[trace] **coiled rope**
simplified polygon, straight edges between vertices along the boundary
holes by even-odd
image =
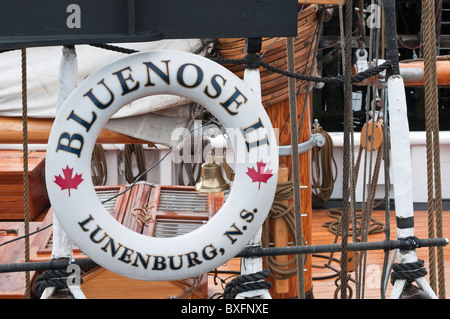
[[[125,177],[128,183],[133,183],[139,176],[139,180],[146,180],[148,174],[142,174],[146,171],[145,156],[143,146],[139,144],[126,144],[124,149],[125,169]],[[138,173],[135,177],[133,174],[133,170],[132,157],[133,153],[135,154],[136,162],[138,169]]]
[[[226,284],[223,295],[224,299],[235,299],[238,294],[244,292],[256,290],[261,289],[269,289],[272,285],[270,281],[264,281],[269,275],[269,270],[262,270],[262,271],[252,274],[245,275],[239,276],[235,278],[230,282]]]
[[[101,144],[95,144],[92,155],[91,172],[92,170],[92,179],[94,186],[105,185],[107,180],[107,165],[103,147]]]
[[[269,213],[262,227],[262,243],[263,247],[268,247],[273,240],[270,235],[273,233],[270,230],[270,221],[277,219],[282,218],[286,224],[290,235],[293,239],[295,235],[295,219],[293,209],[293,203],[292,199],[293,195],[292,180],[284,183],[278,183],[273,203]],[[278,262],[275,258],[275,256],[264,256],[263,258],[265,266],[269,269],[272,277],[278,280],[288,279],[297,274],[296,264],[296,260],[294,257],[285,263]],[[290,205],[285,204],[286,201],[291,201]]]
[[[312,130],[311,134],[321,134],[325,140],[324,146],[320,147],[314,146],[311,151],[311,157],[313,165],[312,184],[312,204],[320,204],[329,200],[333,192],[335,182],[336,182],[338,171],[336,162],[333,153],[333,141],[330,135],[318,124],[314,124],[314,128]]]
[[[391,274],[391,283],[394,284],[397,279],[405,279],[409,282],[413,281],[417,278],[423,277],[427,275],[427,271],[424,267],[424,261],[419,259],[415,262],[407,263],[397,263],[393,265],[393,271]]]
[[[56,270],[47,270],[37,277],[34,287],[34,292],[36,296],[40,298],[46,288],[54,287],[56,291],[64,289],[68,287],[67,283],[69,278],[72,274],[72,272],[64,270],[58,269]],[[81,283],[83,278],[80,278]]]

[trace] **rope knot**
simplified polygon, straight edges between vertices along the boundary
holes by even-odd
[[[257,69],[261,67],[262,65],[262,56],[257,54],[250,53],[246,55],[245,56],[245,62],[244,64],[246,68],[251,69]]]

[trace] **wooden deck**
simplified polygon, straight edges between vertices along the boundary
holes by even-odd
[[[380,299],[380,281],[384,255],[384,251],[368,251],[367,254],[365,287],[364,288],[364,299]],[[328,229],[322,226],[323,222],[333,220],[327,216],[327,211],[313,211],[313,244],[323,244],[332,242],[335,235],[331,233]],[[313,280],[313,290],[315,298],[320,299],[334,298],[335,284],[333,280]],[[428,213],[425,211],[415,211],[415,236],[422,239],[428,238]],[[450,297],[450,246],[444,247],[446,290],[446,299]],[[430,272],[429,265],[428,248],[420,248],[416,250],[418,258],[425,260],[425,268]],[[447,238],[450,231],[450,212],[444,212],[443,217],[444,237]],[[393,210],[390,215],[391,233],[391,239],[396,239],[396,226],[395,213]],[[317,277],[333,273],[328,270],[313,268],[313,277]],[[384,233],[369,235],[368,241],[382,241],[386,238]],[[384,223],[385,217],[385,211],[374,211],[373,217]],[[313,258],[313,265],[321,265],[328,260],[319,258]],[[393,286],[389,283],[387,287],[386,298],[390,298],[390,293]],[[340,259],[340,254],[335,254],[336,259]],[[350,284],[355,294],[354,284],[350,283]],[[331,264],[339,268],[339,264],[333,263]],[[425,278],[429,281],[429,274]],[[355,274],[352,274],[353,279]]]
[[[380,285],[384,255],[384,251],[368,251],[366,255],[366,272],[364,289],[360,287],[361,299],[380,299],[381,295],[380,291],[381,283]],[[328,268],[316,268],[328,263],[330,254],[319,254],[323,257],[312,257],[313,268],[311,270],[313,278],[313,294],[315,299],[334,299],[337,288],[335,283],[336,277],[328,279],[318,279],[322,277],[335,275],[336,272]],[[335,220],[327,215],[328,210],[313,210],[312,227],[312,244],[318,245],[334,243],[335,235],[322,225],[326,222]],[[415,211],[415,236],[421,239],[428,238],[428,219],[426,211]],[[450,298],[450,247],[446,246],[444,250],[446,289],[446,299]],[[219,279],[210,276],[209,283],[210,297],[221,290],[221,284]],[[425,260],[425,268],[430,272],[429,265],[428,248],[419,248],[417,251],[417,258]],[[450,211],[443,212],[444,237],[447,238],[450,233]],[[233,259],[218,270],[225,271],[230,270],[239,271],[239,260]],[[391,239],[396,239],[396,227],[395,212],[391,210],[391,216],[390,220],[391,228]],[[369,235],[368,241],[382,241],[386,238],[384,233]],[[373,217],[380,221],[384,224],[385,216],[385,211],[374,211]],[[222,273],[217,276],[230,282],[232,274],[226,274]],[[355,299],[356,290],[353,281],[348,284],[352,290],[352,299]],[[386,298],[390,298],[392,286],[389,282],[386,291]],[[340,269],[340,264],[333,260],[330,264],[333,268]],[[340,253],[334,253],[333,257],[338,260],[340,259]],[[429,283],[429,274],[425,277]],[[340,299],[340,290],[337,298]],[[341,242],[340,236],[337,243]],[[353,279],[355,273],[351,273]],[[348,242],[352,242],[351,237]]]

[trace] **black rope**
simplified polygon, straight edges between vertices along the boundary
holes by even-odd
[[[261,55],[251,54],[252,55],[247,55],[242,59],[233,59],[209,58],[219,64],[242,64],[251,68],[256,68],[263,67],[272,72],[280,74],[287,77],[291,77],[300,80],[314,82],[319,82],[334,85],[341,85],[344,83],[345,77],[342,75],[334,77],[322,77],[310,76],[298,73],[289,72],[275,67],[263,61]],[[352,76],[351,79],[352,83],[357,83],[374,76],[376,76],[382,72],[392,67],[391,61],[387,61],[378,66],[370,68],[357,74]]]
[[[423,277],[427,275],[427,271],[424,267],[424,261],[419,259],[418,261],[409,263],[397,263],[393,265],[393,271],[391,275],[391,284],[394,284],[397,279],[405,279],[409,282],[413,281],[417,278]]]
[[[262,270],[262,271],[252,274],[245,275],[239,276],[234,279],[230,282],[226,284],[223,295],[225,299],[234,299],[239,293],[261,289],[269,289],[272,285],[270,281],[264,281],[270,274],[268,270]]]
[[[118,46],[106,44],[90,44],[91,46],[100,48],[112,51],[114,51],[127,54],[131,54],[140,52],[140,51],[132,49],[125,48]]]
[[[345,79],[344,75],[333,77],[322,77],[310,76],[298,73],[290,72],[277,68],[263,61],[261,55],[251,53],[246,55],[243,59],[225,59],[218,57],[209,57],[210,60],[220,64],[241,64],[248,68],[253,69],[262,67],[272,72],[280,74],[287,77],[291,77],[299,80],[313,82],[323,83],[331,85],[343,85]],[[377,75],[384,71],[392,68],[392,62],[387,61],[378,66],[370,68],[351,77],[352,83],[357,83],[369,78]],[[96,44],[92,46],[128,54],[136,53],[140,51],[123,48],[122,47],[104,44]]]
[[[34,292],[37,297],[41,297],[45,289],[50,287],[54,287],[56,291],[62,290],[63,289],[68,288],[67,282],[69,277],[73,273],[66,270],[60,269],[56,270],[47,270],[37,277],[34,287]],[[80,278],[80,279],[82,283],[82,278]]]

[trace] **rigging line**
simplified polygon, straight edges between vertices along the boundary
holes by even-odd
[[[288,263],[295,261],[297,265],[298,283],[298,294],[299,298],[304,298],[304,286],[303,271],[305,260],[305,256],[297,256]],[[312,75],[314,68],[318,45],[319,41],[319,37],[321,32],[321,27],[323,22],[324,12],[322,9],[320,12],[319,21],[316,27],[316,31],[313,38],[312,43],[316,42],[315,49],[312,57],[313,61],[310,70],[310,74]],[[290,135],[295,139],[294,135],[297,134],[297,136],[300,134],[304,120],[304,116],[306,108],[308,93],[306,93],[302,109],[300,124],[298,129],[295,134],[294,132]],[[301,208],[298,208],[298,210],[294,209],[296,213],[293,227],[295,229],[301,229]],[[290,117],[292,109],[288,114],[280,133],[280,137]],[[298,89],[295,95],[291,94],[293,100],[294,98],[296,102],[296,96],[300,93],[300,89],[302,86],[303,81],[301,81]],[[296,236],[296,242],[303,242],[303,239],[301,235],[301,231],[296,233],[300,236]],[[309,60],[311,56],[312,46],[309,49],[307,60]],[[294,82],[292,92],[295,88],[295,81],[293,78],[288,80]],[[294,64],[293,68],[295,69],[295,61],[290,61]],[[306,74],[307,64],[305,64],[305,72]],[[298,174],[293,173],[292,176],[298,176]],[[291,133],[293,129],[291,120]],[[293,155],[298,159],[298,155],[295,156],[293,151]],[[293,85],[290,82],[289,85]],[[296,106],[294,110],[296,111]],[[294,205],[296,204],[294,200]],[[291,210],[293,208],[288,208]],[[294,233],[295,236],[295,230]]]
[[[312,58],[310,73],[311,75],[314,71],[316,58],[319,39],[320,34],[324,16],[324,10],[321,10],[318,23],[316,29],[315,37],[312,39],[316,41]],[[303,104],[299,126],[296,133],[297,137],[295,142],[298,143],[298,136],[300,136],[303,127],[304,119],[309,93],[308,88],[306,88],[305,98]],[[297,236],[298,238],[297,244],[298,246],[298,241],[303,240],[302,233],[301,212],[301,208],[299,207],[298,213],[296,216]],[[306,256],[302,256],[298,255],[297,257],[296,255],[298,271],[303,275],[303,270]],[[293,125],[294,121],[291,121],[291,138],[294,129]],[[300,93],[300,89],[303,82],[302,80],[299,86],[296,96]],[[299,178],[299,172],[297,172],[296,178],[293,178],[294,182]],[[303,300],[304,298],[304,287],[301,291],[302,295]],[[291,55],[293,52],[293,40],[291,46]],[[295,155],[297,160],[297,166],[298,164],[298,151]],[[300,206],[300,193],[298,193],[299,204]],[[303,285],[303,277],[301,281],[298,283]],[[311,52],[311,48],[310,48],[308,56]],[[294,191],[296,187],[295,182],[294,187]],[[295,81],[293,87],[295,89]],[[294,63],[294,70],[295,68],[295,61]],[[299,264],[301,258],[301,264]],[[310,84],[309,80],[307,83]],[[301,265],[301,268],[298,267],[300,265]],[[294,57],[291,58],[294,60]]]
[[[322,31],[322,27],[325,11],[321,10],[319,17],[319,20],[316,27],[316,31],[312,41],[317,41],[315,43],[310,70],[310,75],[312,75],[316,66],[317,55],[318,49],[318,44],[320,40],[319,38]],[[300,135],[303,125],[306,108],[307,103],[309,98],[309,92],[308,87],[311,81],[307,81],[305,97],[301,114],[300,122],[298,130],[298,134]],[[297,95],[299,95],[301,87],[302,87],[303,81],[301,81],[297,91]],[[308,55],[308,59],[310,58],[311,50],[311,45]],[[306,70],[306,65],[305,68]]]
[[[362,203],[363,201],[361,216],[361,238],[365,237],[364,234],[365,221],[366,211],[365,207],[364,202],[366,198],[366,194],[367,162],[367,157],[368,135],[369,112],[369,105],[373,105],[371,102],[371,98],[374,99],[374,93],[371,94],[371,82],[369,78],[366,89],[366,140],[365,142],[366,148],[364,151],[364,159],[363,182],[363,186]],[[356,279],[356,297],[361,299],[361,282],[366,269],[363,265],[363,260],[365,260],[365,254],[361,253],[359,257],[359,262],[362,269],[359,273],[358,278],[355,274]],[[370,28],[369,43],[369,50],[368,61],[373,61],[373,35],[374,31],[373,28]],[[373,141],[371,142],[370,160],[372,157]],[[362,27],[360,24],[361,33],[363,33],[363,27],[365,32],[364,24]],[[365,39],[366,33],[360,35]],[[364,13],[361,7],[360,9],[360,13]],[[374,0],[370,2],[373,6]],[[360,5],[364,1],[360,0]],[[372,128],[375,126],[373,121]],[[356,257],[354,261],[358,260]],[[364,47],[359,49],[365,49]],[[362,238],[361,241],[365,241]],[[364,290],[364,284],[363,287]]]
[[[290,115],[291,146],[292,148],[292,169],[293,191],[296,234],[295,239],[296,245],[303,245],[302,228],[301,203],[299,172],[298,139],[297,114],[297,101],[296,84],[294,78],[289,78],[288,80]],[[304,270],[304,256],[298,255],[296,256],[297,268],[298,294],[298,299],[305,299]],[[291,36],[286,39],[286,44],[288,67],[288,71],[295,72],[294,40]],[[308,56],[311,52],[311,48],[310,48]],[[307,65],[306,63],[305,68],[306,70]],[[312,73],[313,66],[311,70]]]
[[[370,149],[369,151],[366,146],[365,153],[363,183],[363,200],[361,228],[361,241],[368,241],[369,228],[372,210],[371,206],[373,202],[375,194],[372,194],[372,190],[366,194],[366,185],[369,185],[372,189],[374,181],[372,178],[373,152],[373,139],[372,140]],[[373,137],[375,125],[375,110],[377,90],[378,81],[378,77],[374,77],[374,86],[371,86],[371,82],[369,78],[367,89],[366,103],[367,107],[366,114],[366,123],[370,122],[369,115],[372,111],[372,117],[371,136]],[[375,65],[378,65],[380,33],[378,29],[370,28],[369,61],[373,61],[375,55]],[[364,296],[365,279],[366,267],[366,261],[367,255],[364,251],[360,256],[360,264],[362,269],[358,283],[363,287],[361,297],[363,300]],[[369,146],[368,139],[369,135],[368,133],[369,125],[366,125],[365,145]],[[377,167],[379,167],[378,161],[380,160],[381,150],[378,150],[377,161]],[[369,171],[368,176],[369,180],[366,184],[367,172],[367,167],[369,167]],[[376,1],[372,0],[371,4],[374,5]],[[370,96],[370,91],[372,88],[372,93]],[[374,175],[374,179],[378,177]],[[359,292],[357,289],[357,296]],[[369,153],[369,159],[367,158]],[[369,104],[371,108],[369,109]]]
[[[434,12],[434,1],[424,1],[422,5],[423,34],[424,40],[424,63],[425,95],[426,129],[427,151],[427,173],[428,195],[429,233],[430,237],[434,237],[434,226],[438,237],[442,235],[442,205],[440,159],[439,141],[438,96],[438,92],[436,70],[436,47],[435,18],[432,13]],[[441,299],[445,298],[445,289],[443,257],[443,250],[438,250],[439,296]],[[434,258],[434,249],[430,249],[430,284],[436,292],[436,266]],[[434,186],[433,183],[433,175],[434,177]]]
[[[39,228],[39,229],[35,231],[30,233],[27,235],[20,236],[8,241],[1,243],[0,242],[0,247],[11,243],[21,239],[26,239],[24,238],[29,237],[42,231],[52,226],[53,225],[51,222],[51,224],[44,226],[46,227]]]
[[[26,237],[25,238],[25,262],[29,262],[30,258],[30,251],[28,233],[29,235],[29,224],[30,220],[29,209],[29,195],[28,162],[28,128],[27,111],[28,107],[27,96],[27,52],[26,48],[21,49],[22,79],[22,111],[23,133],[23,180],[24,216],[24,229]],[[30,275],[30,271],[25,272],[25,277],[26,299],[31,299]]]
[[[291,112],[290,121],[291,127],[292,167],[293,190],[294,206],[296,230],[295,242],[297,246],[302,245],[301,234],[302,236],[302,224],[300,196],[298,150],[297,119],[297,107],[295,89],[295,79],[289,77],[288,81],[290,114]],[[303,275],[304,263],[303,256],[298,255],[296,256],[297,264],[298,294],[298,299],[305,299],[304,282],[304,273]],[[293,37],[288,37],[286,40],[288,66],[288,70],[291,72],[295,71],[294,48]]]
[[[340,277],[341,281],[341,299],[347,299],[348,276],[347,271],[348,234],[349,224],[349,214],[351,214],[353,226],[356,230],[354,208],[354,173],[353,166],[354,160],[353,121],[352,99],[351,64],[351,43],[352,7],[351,3],[347,2],[345,8],[345,31],[344,28],[344,16],[342,6],[342,0],[339,0],[339,7],[340,27],[341,35],[342,57],[344,81],[344,144],[343,153],[344,157],[343,184],[344,196],[342,220],[342,245],[343,249],[341,259],[342,260]]]
[[[385,97],[383,113],[383,153],[384,167],[385,189],[385,240],[388,241],[390,240],[390,189],[389,164],[389,153],[388,130],[387,131],[388,123],[388,102],[387,90],[385,87]],[[388,274],[390,273],[390,269],[388,267],[389,255],[389,251],[385,249],[384,253],[384,257],[381,280],[380,290],[381,298],[385,300],[386,287],[385,282],[387,282]]]
[[[359,49],[364,49],[365,47],[366,30],[365,26],[364,11],[364,0],[359,0],[359,7],[358,14],[359,12],[358,23],[358,28],[360,32],[360,38],[358,39],[358,43]]]

